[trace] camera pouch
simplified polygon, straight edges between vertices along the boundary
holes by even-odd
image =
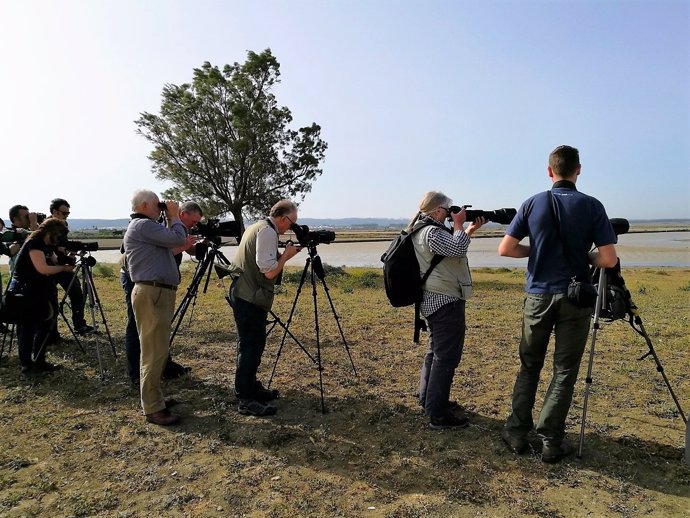
[[[567,294],[569,302],[581,308],[594,308],[595,306],[598,294],[597,290],[592,283],[576,281],[574,277],[568,287]]]
[[[32,313],[31,302],[28,292],[23,285],[15,283],[10,285],[10,287],[4,294],[2,298],[2,304],[0,308],[0,321],[7,323],[14,324],[20,323],[24,319]]]

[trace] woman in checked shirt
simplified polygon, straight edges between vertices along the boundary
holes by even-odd
[[[421,368],[419,392],[420,402],[430,420],[430,427],[434,429],[463,428],[469,424],[469,419],[459,408],[457,404],[448,401],[455,372],[461,359],[465,335],[465,305],[472,292],[472,282],[466,254],[471,241],[470,236],[485,223],[484,218],[478,218],[465,228],[466,214],[464,209],[451,214],[452,200],[442,193],[433,191],[425,194],[419,205],[419,211],[411,221],[408,230],[416,232],[413,239],[416,255],[420,265],[420,277],[426,273],[435,255],[443,256],[443,260],[435,266],[424,285],[420,311],[429,324],[429,346]],[[452,221],[452,228],[448,228],[444,223],[446,219]]]

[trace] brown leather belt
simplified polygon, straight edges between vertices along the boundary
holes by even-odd
[[[177,286],[163,283],[155,281],[136,281],[135,284],[139,284],[156,287],[167,289],[175,291],[177,290]]]

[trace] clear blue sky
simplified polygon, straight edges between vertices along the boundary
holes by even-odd
[[[295,126],[318,122],[329,146],[321,175],[301,205],[301,217],[410,217],[424,192],[441,189],[459,204],[471,204],[476,208],[517,207],[527,196],[551,186],[545,171],[549,151],[560,143],[579,147],[583,169],[577,187],[603,201],[611,218],[690,218],[690,1],[678,1],[506,1],[312,0],[268,1],[0,0],[0,100],[0,168],[2,176],[0,214],[7,221],[7,209],[17,202],[46,213],[50,199],[59,195],[70,201],[74,218],[119,218],[128,216],[130,195],[135,188],[165,189],[152,175],[147,157],[151,146],[135,132],[134,121],[142,111],[158,112],[163,84],[190,82],[193,70],[207,60],[218,66],[246,59],[246,51],[270,48],[281,64],[282,82],[275,92],[280,104],[292,109]]]

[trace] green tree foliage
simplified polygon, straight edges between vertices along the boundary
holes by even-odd
[[[288,107],[279,107],[272,91],[280,79],[279,64],[269,48],[259,54],[250,51],[244,64],[225,65],[222,71],[208,62],[194,72],[193,83],[180,85],[168,84],[163,87],[160,115],[143,112],[136,122],[137,132],[155,145],[149,157],[155,177],[173,182],[173,187],[162,194],[167,198],[198,201],[209,215],[231,213],[237,221],[266,214],[271,206],[281,198],[289,197],[298,201],[311,189],[311,183],[322,171],[319,166],[328,145],[320,137],[320,126],[315,123],[295,130],[288,127],[293,118]]]

